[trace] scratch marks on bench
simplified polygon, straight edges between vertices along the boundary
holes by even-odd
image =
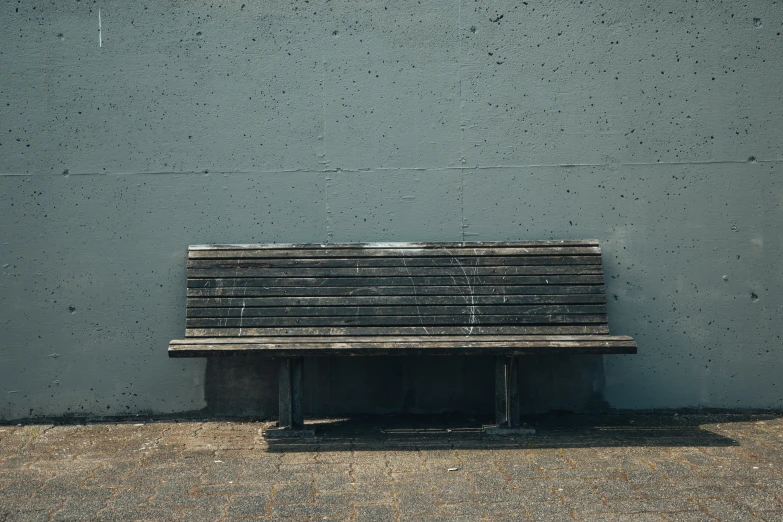
[[[245,301],[243,298],[242,305],[242,306],[240,314],[239,335],[239,336],[243,336],[242,335],[243,318],[245,307]]]
[[[362,258],[357,258],[356,265],[356,276],[360,278],[360,272],[359,267],[361,259]],[[357,303],[355,315],[358,319],[358,317],[360,313],[360,305],[361,304]],[[352,290],[351,295],[353,295],[353,291]]]
[[[242,335],[243,319],[244,312],[246,304],[245,303],[245,298],[247,291],[247,286],[243,286],[243,291],[242,308],[240,314],[239,335],[240,336]]]
[[[245,306],[245,302],[244,297],[243,299],[241,312],[240,316],[239,335],[242,336],[242,327],[243,317]],[[234,277],[237,278],[239,277],[239,273],[240,265],[236,265]],[[226,313],[224,317],[224,322],[223,327],[227,327],[228,318],[230,314]],[[243,293],[243,297],[247,291],[247,286],[244,286]]]
[[[462,264],[456,256],[450,251],[446,250],[450,255],[451,263],[456,262],[460,268],[464,275],[469,294],[466,298],[466,303],[469,307],[469,318],[468,322],[470,326],[461,328],[466,332],[466,337],[471,335],[473,332],[474,326],[477,322],[474,289],[467,272]],[[479,260],[477,256],[476,261],[476,269],[474,269],[474,284],[477,272],[477,268]],[[474,248],[474,254],[478,253]]]
[[[414,301],[417,311],[417,316],[419,319],[421,325],[427,335],[431,335],[423,321],[420,310],[418,300],[416,285],[415,281],[411,275],[410,270],[406,262],[406,254],[404,250],[402,252],[402,261],[412,285],[414,296]]]

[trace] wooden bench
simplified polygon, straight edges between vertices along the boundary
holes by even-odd
[[[519,426],[518,356],[538,354],[636,354],[636,343],[628,336],[609,336],[601,250],[597,241],[536,241],[538,242],[204,245],[189,247],[187,270],[186,339],[171,341],[168,352],[170,357],[199,357],[250,354],[279,358],[279,427],[291,434],[303,429],[302,395],[302,358],[311,356],[428,355],[495,355],[495,414],[497,425],[506,429]]]

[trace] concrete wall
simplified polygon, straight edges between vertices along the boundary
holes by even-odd
[[[185,252],[190,243],[475,240],[596,238],[603,241],[612,331],[637,337],[639,355],[527,360],[524,389],[527,410],[619,408],[783,408],[783,182],[783,4],[771,1],[731,2],[466,1],[273,0],[263,1],[3,1],[0,49],[0,420],[44,416],[195,412],[265,416],[277,413],[274,365],[263,361],[168,360],[166,342],[184,334]],[[483,359],[399,359],[390,360],[336,359],[307,362],[308,410],[318,412],[490,410],[491,361]]]

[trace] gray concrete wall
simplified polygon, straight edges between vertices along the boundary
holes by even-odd
[[[190,243],[475,240],[596,238],[603,241],[612,331],[636,336],[640,347],[636,356],[526,360],[524,386],[527,410],[619,408],[783,408],[783,231],[783,4],[771,1],[731,2],[401,1],[333,0],[94,2],[3,1],[0,17],[0,420],[42,416],[201,412],[213,414],[275,415],[275,369],[266,361],[168,360],[167,340],[184,335],[185,253]],[[490,411],[491,362],[484,359],[400,359],[390,360],[336,359],[307,362],[308,410],[329,413],[372,411]]]

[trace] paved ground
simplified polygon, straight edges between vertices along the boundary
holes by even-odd
[[[306,442],[267,443],[258,435],[265,423],[203,422],[149,422],[52,426],[48,425],[0,426],[0,520],[244,520],[251,518],[313,520],[512,520],[653,521],[746,520],[783,521],[783,415],[648,415],[576,416],[547,417],[534,420],[540,433],[524,438],[491,437],[460,427],[477,422],[438,418],[423,426],[421,419],[382,418],[347,421],[321,421],[319,438]]]

